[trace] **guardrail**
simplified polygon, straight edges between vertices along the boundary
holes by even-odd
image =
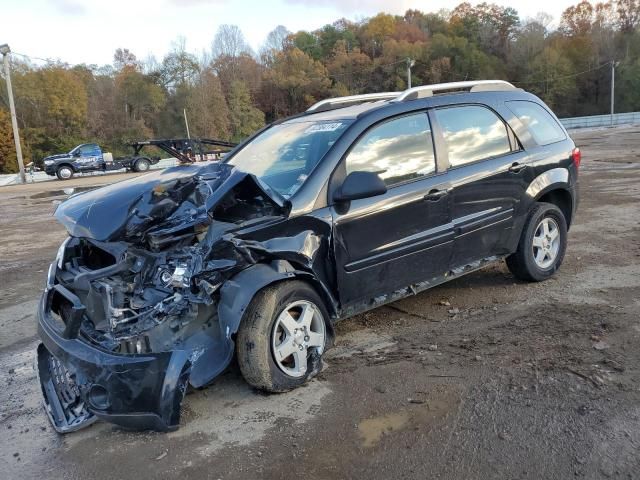
[[[640,124],[640,112],[629,112],[627,113],[619,113],[613,115],[613,120],[611,114],[563,118],[559,119],[566,129],[605,127],[613,125],[617,125]]]

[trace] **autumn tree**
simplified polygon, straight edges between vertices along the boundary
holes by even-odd
[[[186,105],[192,134],[197,137],[208,138],[228,139],[232,136],[230,112],[223,93],[220,81],[211,68],[205,68],[199,74],[187,97]]]
[[[275,116],[289,115],[303,110],[319,99],[325,96],[331,84],[326,67],[321,62],[314,60],[298,48],[294,47],[277,54],[272,68],[265,73],[265,82],[278,93],[274,96],[274,102],[271,113]]]
[[[327,63],[327,69],[334,81],[345,86],[347,92],[356,94],[366,92],[370,85],[370,78],[373,67],[373,62],[367,55],[361,52],[358,47],[348,50],[346,41],[340,40],[335,45],[332,56]]]
[[[7,173],[16,172],[18,168],[17,160],[15,151],[15,147],[10,117],[9,112],[1,108],[0,109],[0,173]]]

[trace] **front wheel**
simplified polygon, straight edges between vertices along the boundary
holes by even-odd
[[[237,342],[238,360],[243,377],[253,387],[270,392],[284,392],[300,386],[321,369],[321,358],[327,344],[327,328],[328,314],[322,300],[313,288],[301,281],[280,282],[264,289],[255,296],[245,313],[238,332]]]
[[[509,269],[517,278],[527,281],[542,281],[552,276],[561,266],[565,254],[567,243],[567,223],[562,211],[555,205],[548,203],[537,203],[531,211],[525,224],[516,252],[507,258],[506,262]]]
[[[56,171],[56,176],[61,180],[67,180],[72,178],[74,174],[74,173],[73,169],[69,166],[65,165],[58,167]]]

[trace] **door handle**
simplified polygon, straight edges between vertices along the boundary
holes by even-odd
[[[449,190],[445,189],[445,190],[432,189],[424,196],[424,200],[431,201],[437,201],[448,194]]]
[[[525,169],[527,166],[528,165],[517,163],[519,162],[515,162],[508,168],[509,172],[516,173],[518,173]]]

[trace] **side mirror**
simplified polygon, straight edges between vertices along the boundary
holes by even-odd
[[[334,201],[341,202],[366,198],[381,195],[387,192],[387,187],[381,178],[375,172],[355,171],[348,174],[340,188],[334,194]]]
[[[81,153],[78,149],[77,152],[76,150],[73,154],[74,157],[80,157]]]

